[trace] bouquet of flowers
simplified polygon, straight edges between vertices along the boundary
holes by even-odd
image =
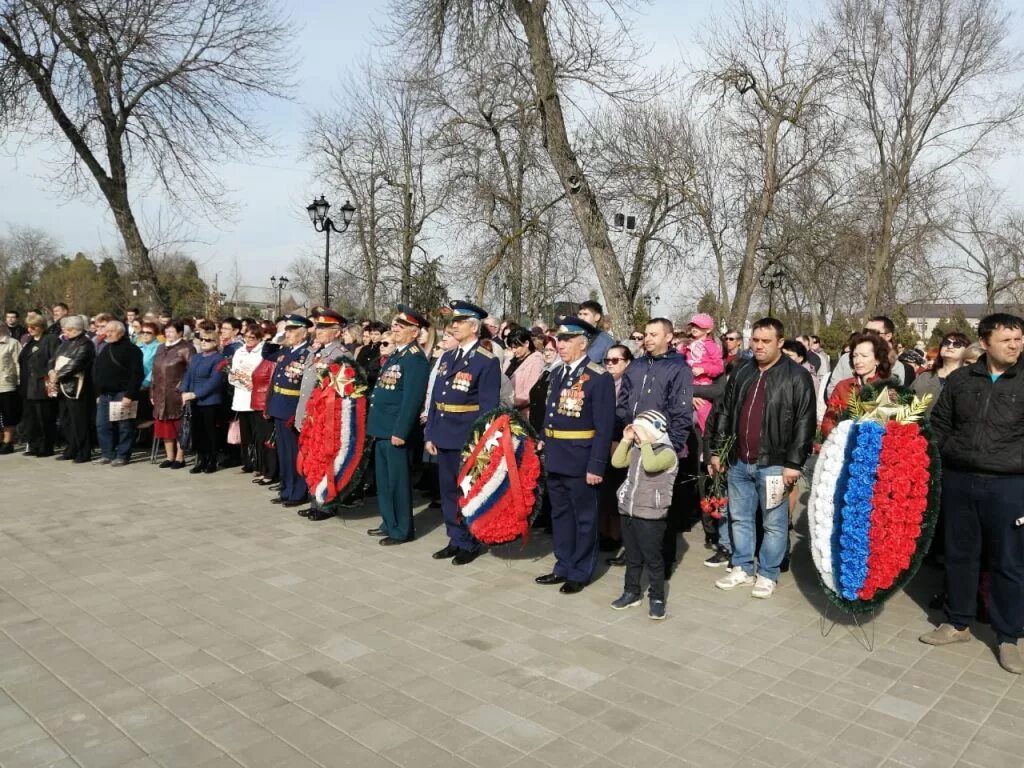
[[[320,504],[331,501],[359,482],[368,462],[370,442],[366,436],[366,420],[368,409],[366,394],[367,386],[365,374],[357,363],[348,356],[340,356],[317,368],[318,382],[307,404],[305,417],[299,437],[298,470],[305,478],[311,492]]]
[[[729,457],[735,438],[730,435],[713,454],[719,459],[721,469],[709,478],[708,483],[705,487],[705,493],[699,502],[702,513],[715,520],[721,519],[724,515],[728,505],[728,493],[727,470]]]
[[[823,444],[813,475],[808,511],[812,557],[825,593],[833,603],[850,612],[870,611],[898,590],[914,575],[933,536],[938,507],[939,458],[923,416],[930,398],[918,399],[908,389],[868,385],[851,400],[842,419]]]
[[[463,463],[458,479],[463,494],[459,501],[461,514],[474,537],[485,544],[499,544],[511,542],[520,537],[527,539],[531,519],[539,508],[542,497],[538,486],[542,470],[537,448],[537,436],[516,410],[498,407],[476,422],[470,439],[462,453]]]

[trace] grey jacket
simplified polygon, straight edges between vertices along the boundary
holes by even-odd
[[[671,452],[674,460],[668,469],[657,472],[648,472],[643,468],[641,458],[641,449],[634,447],[630,450],[630,462],[626,478],[617,491],[620,514],[643,519],[657,520],[666,518],[672,498],[673,488],[678,469],[678,459],[671,444],[657,444],[652,447],[656,456],[665,450]]]
[[[301,431],[305,416],[307,405],[318,380],[316,368],[317,363],[328,363],[335,358],[343,356],[351,360],[351,355],[344,346],[342,341],[338,339],[319,350],[312,352],[307,358],[300,384],[300,397],[296,408],[295,423],[296,429]]]

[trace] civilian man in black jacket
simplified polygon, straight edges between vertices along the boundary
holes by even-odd
[[[137,402],[144,375],[141,350],[127,339],[125,326],[119,321],[111,320],[105,326],[105,342],[95,358],[93,379],[97,398],[97,436],[102,456],[98,463],[124,467],[129,461],[134,440],[135,418],[127,418],[116,421],[110,421],[110,408],[112,403],[119,403],[126,409]]]
[[[772,318],[764,318],[753,324],[751,343],[754,359],[737,365],[733,371],[715,421],[713,442],[716,453],[730,438],[734,440],[728,478],[733,570],[715,583],[722,590],[753,585],[752,596],[764,599],[772,597],[778,580],[781,563],[788,549],[788,491],[799,479],[816,431],[816,407],[813,381],[807,370],[782,353],[784,330],[782,323]],[[759,505],[763,513],[763,536],[755,579],[754,556],[756,540],[756,517]],[[714,473],[723,469],[716,455],[711,461],[709,471]]]
[[[939,646],[971,639],[969,625],[975,615],[981,554],[987,553],[990,576],[989,615],[997,637],[999,663],[1014,675],[1024,673],[1024,663],[1017,642],[1024,633],[1024,363],[1021,359],[1024,319],[999,312],[981,319],[978,334],[985,353],[977,362],[950,374],[931,413],[931,422],[942,459],[942,503],[944,514],[948,621],[920,638],[922,642]]]

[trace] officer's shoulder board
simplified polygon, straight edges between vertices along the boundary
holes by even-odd
[[[421,348],[417,344],[413,343],[406,351],[410,354],[415,354],[420,353],[425,354]]]
[[[602,366],[594,362],[589,362],[586,369],[600,375],[603,375],[607,373],[606,369]]]
[[[482,356],[487,358],[494,359],[495,357],[494,353],[490,350],[482,346],[478,346],[475,351],[478,354]]]

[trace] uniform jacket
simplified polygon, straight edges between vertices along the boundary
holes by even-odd
[[[278,355],[266,411],[268,416],[285,420],[293,420],[295,416],[300,394],[300,386],[307,359],[311,352],[310,344],[305,341],[296,347],[283,349]]]
[[[449,450],[461,450],[469,439],[473,424],[480,416],[498,407],[502,375],[498,359],[494,353],[480,346],[478,341],[456,365],[455,359],[460,349],[448,351],[442,356],[434,383],[425,431],[425,439],[439,448]],[[466,411],[447,411],[443,408],[449,405],[459,408],[468,407]]]
[[[219,351],[214,351],[206,354],[197,354],[192,356],[183,380],[179,388],[181,392],[191,392],[196,395],[195,404],[201,406],[222,405],[224,394],[224,384],[226,377],[227,361]]]
[[[46,386],[46,381],[51,359],[59,344],[57,336],[43,334],[39,340],[30,337],[20,353],[19,359],[21,386],[24,397],[29,400],[44,400],[48,398]]]
[[[370,397],[370,407],[367,425],[367,433],[375,438],[387,439],[394,436],[406,441],[416,425],[425,397],[430,364],[421,347],[414,341],[404,348],[390,355],[382,366],[381,371]]]
[[[179,389],[189,365],[189,362],[195,353],[193,346],[185,340],[181,340],[171,346],[162,344],[154,357],[150,395],[153,405],[153,414],[156,419],[171,421],[181,418],[182,410],[181,393]]]
[[[566,365],[555,369],[551,375],[544,419],[544,433],[540,436],[544,443],[545,467],[548,472],[569,476],[582,477],[588,473],[603,476],[610,457],[611,444],[615,427],[615,388],[613,378],[604,368],[586,359],[566,375]],[[558,436],[558,433],[577,433],[594,432],[593,436]]]
[[[931,414],[931,424],[945,469],[987,474],[1008,475],[1024,474],[1024,357],[993,382],[988,369],[987,356],[983,355],[976,363],[960,368],[949,375]]]
[[[692,372],[684,357],[671,348],[665,354],[654,357],[645,354],[631,362],[622,376],[616,407],[616,414],[619,430],[632,422],[635,415],[646,410],[658,410],[668,418],[668,434],[678,455],[684,451],[693,422],[692,395]]]
[[[306,359],[299,388],[300,392],[299,399],[296,407],[295,420],[296,427],[300,430],[305,417],[306,407],[319,378],[316,367],[318,363],[327,364],[332,360],[340,356],[351,359],[350,355],[339,338],[317,350],[311,350]]]

